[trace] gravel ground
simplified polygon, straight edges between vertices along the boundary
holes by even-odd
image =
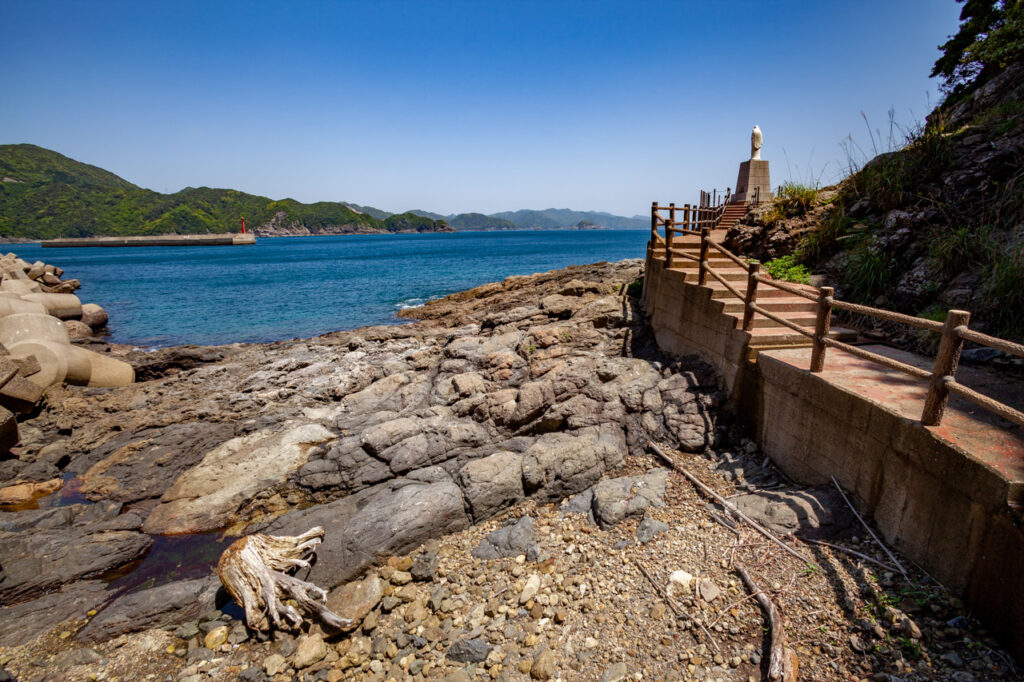
[[[32,645],[0,651],[0,663],[23,680],[341,680],[470,679],[651,680],[767,680],[770,631],[765,613],[746,588],[735,567],[742,564],[784,613],[788,643],[798,658],[800,680],[1016,680],[1010,659],[965,611],[962,603],[901,557],[910,579],[852,556],[789,538],[786,544],[815,561],[817,568],[794,558],[743,524],[728,529],[723,513],[678,472],[670,474],[663,507],[653,507],[606,530],[560,506],[524,503],[487,523],[431,543],[406,557],[394,557],[368,574],[382,587],[359,628],[349,634],[327,637],[314,625],[308,632],[261,642],[228,615],[215,612],[172,632],[157,630],[122,637],[90,649],[68,649],[69,636],[86,621],[67,622]],[[749,441],[742,454],[674,455],[677,461],[725,498],[759,486],[776,490],[787,485],[778,474],[764,467]],[[489,532],[532,516],[538,555],[479,560],[470,553]],[[885,563],[890,560],[872,539],[848,534],[835,542]],[[616,477],[665,468],[652,456],[631,457]],[[692,574],[694,583],[671,586],[678,616],[660,593],[676,570]],[[651,526],[655,520],[666,525],[645,543],[637,540],[638,525]],[[642,574],[643,566],[658,587]]]

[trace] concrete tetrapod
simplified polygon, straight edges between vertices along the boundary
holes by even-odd
[[[0,284],[0,291],[9,292],[20,295],[35,293],[41,293],[42,290],[39,284],[31,280],[25,279],[8,279],[6,276]]]
[[[44,306],[49,314],[60,319],[79,319],[82,315],[82,305],[80,300],[75,294],[45,293],[30,293],[21,295],[22,300],[38,303]]]
[[[128,363],[71,345],[66,329],[61,321],[49,315],[37,313],[22,313],[0,317],[0,341],[14,357],[35,356],[43,370],[27,378],[44,387],[64,381],[72,384],[99,387],[123,386],[134,382],[134,370]]]

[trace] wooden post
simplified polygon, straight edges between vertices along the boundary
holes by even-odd
[[[754,312],[753,307],[756,303],[756,299],[758,282],[756,278],[761,270],[761,264],[755,262],[748,265],[748,275],[747,288],[745,300],[742,327],[743,331],[750,331],[752,327]]]
[[[822,286],[819,290],[818,307],[816,319],[810,370],[814,373],[823,372],[826,348],[824,341],[830,330],[831,306],[835,288]]]
[[[691,208],[689,204],[685,204],[683,208],[683,229],[687,231],[691,231],[690,218],[691,212]]]
[[[665,267],[670,269],[673,265],[673,257],[672,246],[674,237],[675,219],[676,208],[673,201],[669,206],[669,217],[666,226],[666,256]]]
[[[706,285],[707,279],[707,262],[708,242],[710,238],[707,229],[702,227],[700,231],[701,241],[699,256],[698,285],[702,286]]]
[[[651,243],[652,249],[656,243],[658,216],[658,203],[656,202],[652,202],[651,215]]]
[[[948,390],[945,383],[947,377],[954,379],[964,342],[956,329],[961,326],[967,327],[970,317],[970,312],[959,310],[950,310],[945,321],[921,420],[925,426],[936,426],[940,424],[948,399]]]

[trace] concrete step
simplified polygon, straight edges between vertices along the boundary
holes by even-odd
[[[808,329],[808,331],[813,331],[816,321],[816,314],[794,313],[790,312],[779,316],[792,323]],[[771,328],[790,331],[787,327],[781,325],[775,321],[761,315],[755,315],[752,321],[752,325],[754,329],[764,329]],[[724,314],[737,320],[736,325],[738,329],[741,325],[743,316],[741,312],[730,312]]]
[[[812,345],[811,339],[783,327],[773,327],[771,328],[756,328],[750,331],[751,337],[749,344],[751,348],[762,349],[769,347],[782,347],[796,345]],[[838,327],[832,327],[828,336],[834,339],[842,341],[851,341],[857,339],[856,331]]]
[[[712,290],[712,299],[728,299],[737,300],[734,295],[725,288],[721,283],[716,280],[710,280],[706,286]],[[785,298],[791,296],[789,293],[772,287],[758,287],[758,301],[769,299]],[[739,281],[733,286],[741,292],[745,294],[746,286],[745,278],[743,281]]]
[[[735,286],[739,283],[743,285],[741,290],[745,291],[748,274],[747,271],[739,268],[718,268],[713,266],[713,268],[718,275]],[[698,268],[681,268],[673,267],[673,270],[679,270],[685,272],[687,282],[697,282],[699,274]],[[708,280],[721,284],[708,274]]]
[[[811,313],[816,315],[817,309],[817,304],[806,299],[792,296],[773,298],[758,301],[758,305],[773,313]],[[724,313],[742,313],[744,304],[737,299],[733,298],[725,302]]]

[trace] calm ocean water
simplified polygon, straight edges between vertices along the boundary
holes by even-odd
[[[189,343],[202,344],[283,340],[369,325],[399,323],[398,309],[515,274],[528,274],[579,264],[643,257],[649,232],[642,230],[573,231],[471,232],[438,234],[368,235],[261,239],[252,247],[200,247],[43,249],[37,244],[0,246],[0,252],[13,251],[29,262],[39,260],[65,268],[65,278],[79,278],[84,286],[77,292],[83,301],[98,303],[109,312],[112,341],[149,347]]]

